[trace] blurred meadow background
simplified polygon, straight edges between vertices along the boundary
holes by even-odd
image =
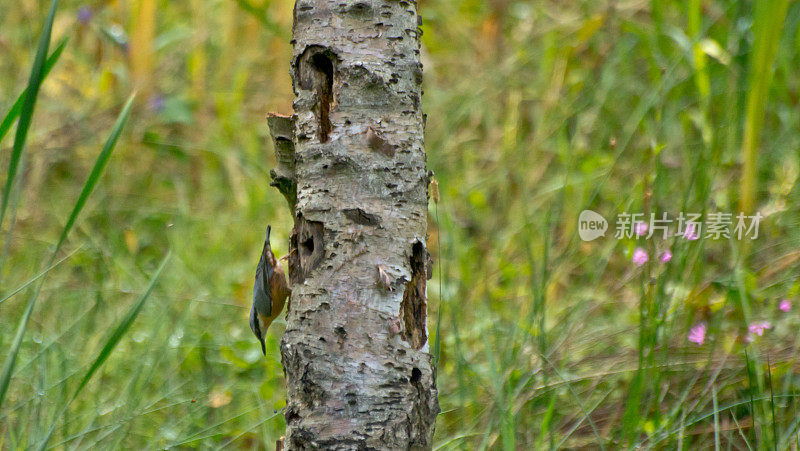
[[[800,3],[787,0],[639,0],[611,1],[421,0],[428,164],[438,181],[439,197],[430,201],[429,243],[436,269],[428,286],[431,345],[437,359],[441,412],[435,430],[439,449],[797,449],[799,437],[800,352],[800,106]],[[33,99],[18,105],[19,124],[0,136],[0,172],[6,175],[0,241],[0,357],[1,361],[0,449],[271,448],[283,430],[284,382],[278,347],[284,319],[269,330],[266,359],[246,324],[254,273],[266,225],[272,224],[275,253],[285,255],[292,220],[279,193],[269,186],[268,170],[275,165],[265,120],[267,112],[290,113],[293,98],[289,73],[292,0],[167,0],[61,1],[52,21],[51,70],[37,53],[47,22],[49,1],[0,0],[0,117],[8,120],[37,63],[46,77]],[[622,212],[741,212],[763,214],[757,240],[614,238],[615,216]],[[578,214],[587,208],[610,220],[607,236],[588,243],[577,238]],[[122,107],[135,90],[131,109]]]

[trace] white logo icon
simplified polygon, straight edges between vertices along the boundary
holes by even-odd
[[[591,210],[583,210],[580,214],[578,219],[579,225],[578,234],[583,241],[591,241],[601,236],[604,236],[608,228],[608,223],[604,217],[597,213]]]

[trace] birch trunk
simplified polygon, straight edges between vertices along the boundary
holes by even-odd
[[[423,137],[424,118],[420,106],[422,72],[418,18],[415,0],[297,0],[294,11],[292,75],[295,95],[294,116],[269,118],[280,165],[272,173],[273,181],[293,206],[295,225],[290,243],[289,274],[293,290],[281,350],[288,391],[286,445],[286,449],[430,449],[435,420],[439,411],[432,358],[428,351],[426,317],[426,282],[429,277],[430,259],[426,247],[428,183]]]

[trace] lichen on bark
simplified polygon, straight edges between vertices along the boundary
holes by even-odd
[[[415,0],[297,0],[294,13],[292,74],[295,96],[292,134],[294,162],[290,179],[295,182],[296,203],[292,205],[295,222],[290,244],[289,269],[293,292],[281,349],[287,382],[286,449],[430,449],[438,406],[434,369],[427,345],[426,306],[426,283],[429,261],[425,243],[427,228],[427,175],[423,136],[424,121],[420,103],[421,89],[420,34]]]

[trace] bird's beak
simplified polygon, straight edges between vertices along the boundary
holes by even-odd
[[[269,242],[271,229],[271,225],[268,225],[266,236],[266,241]]]
[[[263,355],[266,356],[266,351],[265,344],[264,340],[260,340],[260,342],[262,350]]]

